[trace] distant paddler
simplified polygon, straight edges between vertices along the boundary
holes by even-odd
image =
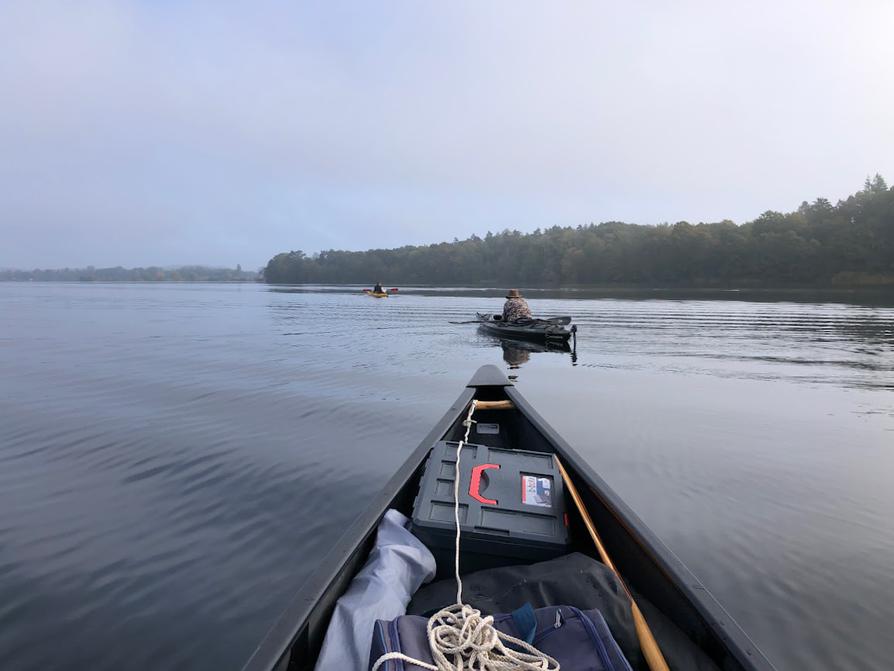
[[[502,313],[502,320],[508,322],[524,319],[532,319],[532,314],[527,302],[522,296],[518,289],[510,289],[507,294]]]
[[[366,289],[364,291],[367,295],[372,297],[379,298],[386,298],[390,295],[383,288],[381,282],[377,282],[372,290]]]

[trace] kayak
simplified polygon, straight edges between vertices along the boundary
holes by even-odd
[[[576,325],[569,329],[564,327],[572,320],[568,317],[560,317],[548,319],[534,319],[505,322],[500,319],[494,319],[500,315],[492,315],[481,313],[476,313],[476,318],[481,329],[498,337],[552,344],[566,343],[576,331]]]
[[[377,298],[387,298],[389,294],[385,292],[377,292],[370,290],[363,290],[369,296]]]
[[[377,559],[369,553],[376,541],[377,527],[391,508],[410,518],[415,514],[414,504],[423,497],[427,461],[463,437],[468,430],[474,432],[467,445],[486,454],[531,459],[532,453],[547,453],[538,457],[552,459],[562,473],[554,487],[555,499],[565,501],[565,541],[573,555],[608,570],[612,562],[654,631],[654,638],[672,669],[696,668],[689,660],[700,659],[699,669],[715,668],[727,671],[774,671],[770,662],[701,583],[602,479],[596,470],[545,421],[497,367],[490,365],[481,367],[443,417],[345,533],[292,600],[244,665],[244,671],[312,670],[316,664],[335,604],[365,563]],[[483,472],[478,469],[500,468],[491,463],[473,467],[469,494],[484,502],[481,509],[498,512],[495,499],[504,497],[485,483],[507,469]],[[507,553],[504,564],[516,564],[507,570],[532,569],[540,559],[513,551],[510,558],[507,543],[495,542],[485,548],[493,554]],[[460,566],[467,568],[477,555],[460,542]],[[452,575],[452,548],[449,561],[437,565],[438,575]],[[477,403],[474,423],[467,430],[465,422],[473,400]],[[660,621],[670,622],[677,638],[669,638],[668,630],[656,628]],[[588,532],[592,525],[597,530],[603,546],[597,547]],[[550,510],[535,508],[526,513],[532,520]],[[649,671],[641,660],[631,663],[635,671]],[[597,563],[605,551],[612,561]],[[526,496],[524,470],[520,497]],[[512,592],[511,583],[496,591]]]

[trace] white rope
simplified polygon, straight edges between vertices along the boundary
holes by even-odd
[[[459,499],[460,459],[462,448],[468,441],[477,401],[473,399],[464,423],[466,430],[457,447],[454,486],[455,554],[454,558],[457,587],[457,602],[437,612],[428,621],[427,632],[434,665],[410,657],[400,652],[386,653],[377,659],[371,671],[376,671],[389,660],[399,659],[431,671],[560,671],[559,663],[553,658],[539,651],[527,642],[500,632],[493,628],[493,616],[482,617],[480,611],[462,602],[462,584],[459,565],[460,547]],[[520,651],[505,647],[504,642],[514,644]]]

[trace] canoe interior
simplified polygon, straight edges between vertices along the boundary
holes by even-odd
[[[740,628],[675,555],[658,540],[608,486],[536,412],[495,366],[482,367],[469,385],[363,515],[345,534],[298,594],[253,654],[243,671],[308,671],[314,667],[334,604],[363,565],[374,542],[376,525],[390,506],[410,517],[421,473],[430,448],[439,440],[459,440],[465,431],[462,421],[470,400],[511,400],[516,409],[476,411],[476,421],[498,423],[500,433],[476,436],[475,442],[491,446],[557,453],[570,474],[607,549],[628,585],[669,618],[724,671],[772,671],[773,667]],[[578,515],[570,512],[573,543],[571,550],[598,557]]]

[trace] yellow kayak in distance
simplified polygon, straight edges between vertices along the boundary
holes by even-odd
[[[364,290],[364,293],[371,297],[380,298],[387,298],[389,294],[385,292],[376,292],[369,290]]]

